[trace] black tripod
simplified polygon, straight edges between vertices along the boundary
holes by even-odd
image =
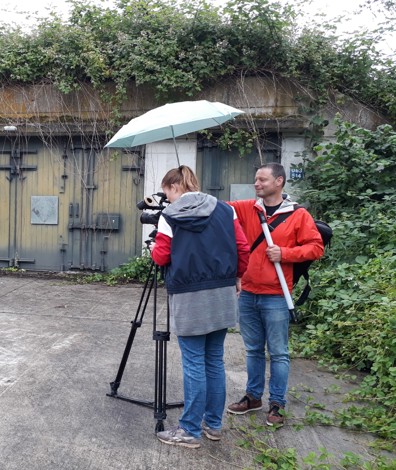
[[[136,404],[154,409],[154,417],[157,421],[155,431],[157,432],[165,430],[163,422],[166,418],[166,409],[183,406],[183,402],[170,403],[166,404],[166,382],[167,360],[167,343],[170,339],[169,326],[169,306],[167,302],[167,331],[157,331],[156,326],[157,302],[157,286],[158,266],[152,261],[149,271],[135,316],[128,339],[116,377],[114,381],[110,383],[111,391],[105,395],[116,398]],[[137,330],[141,325],[150,295],[154,288],[153,309],[153,338],[156,342],[155,353],[155,386],[154,401],[137,400],[120,395],[117,393],[132,346]]]

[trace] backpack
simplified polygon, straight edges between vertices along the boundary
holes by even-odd
[[[301,277],[305,278],[306,284],[303,290],[295,304],[295,306],[301,306],[308,299],[311,288],[309,280],[309,270],[310,266],[314,260],[309,260],[293,264],[293,288],[297,284]],[[330,246],[330,242],[333,235],[333,231],[329,225],[320,220],[314,220],[316,226],[322,238],[324,246]],[[284,221],[297,210],[304,206],[294,205],[294,211],[279,214],[275,221],[267,225],[271,233],[278,225]],[[251,247],[250,252],[251,254],[257,246],[265,239],[264,233],[261,233]]]

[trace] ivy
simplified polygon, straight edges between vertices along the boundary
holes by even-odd
[[[115,91],[106,98],[111,99],[115,117],[126,95],[129,82],[148,85],[154,89],[158,100],[173,101],[198,96],[205,87],[236,76],[268,75],[275,79],[288,77],[301,89],[310,89],[313,102],[318,106],[328,102],[329,92],[341,91],[382,112],[392,119],[396,116],[395,77],[395,62],[379,53],[376,46],[378,38],[373,34],[363,33],[342,41],[334,35],[330,24],[298,31],[295,26],[299,12],[296,7],[266,0],[230,0],[219,8],[205,0],[182,2],[174,0],[119,0],[114,10],[80,0],[71,0],[71,16],[67,19],[61,18],[54,13],[49,21],[44,19],[29,33],[10,28],[0,33],[0,79],[2,83],[52,83],[65,93],[80,87],[83,82],[90,82],[105,95],[108,83],[115,83]]]
[[[213,141],[221,150],[228,151],[235,149],[237,150],[240,157],[243,157],[251,153],[258,138],[257,134],[253,132],[249,132],[242,129],[235,129],[226,124],[223,128],[223,133],[220,135],[212,133],[210,130],[203,130],[200,135],[209,141]]]

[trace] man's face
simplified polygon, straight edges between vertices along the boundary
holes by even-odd
[[[272,170],[268,168],[257,169],[254,185],[257,197],[265,198],[271,196],[281,193],[282,191],[283,178],[281,177],[275,178],[272,173]]]

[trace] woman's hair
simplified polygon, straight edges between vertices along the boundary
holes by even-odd
[[[198,179],[192,170],[188,166],[182,165],[176,168],[169,170],[163,178],[161,183],[161,187],[169,187],[173,184],[178,184],[184,192],[196,191],[200,191]]]

